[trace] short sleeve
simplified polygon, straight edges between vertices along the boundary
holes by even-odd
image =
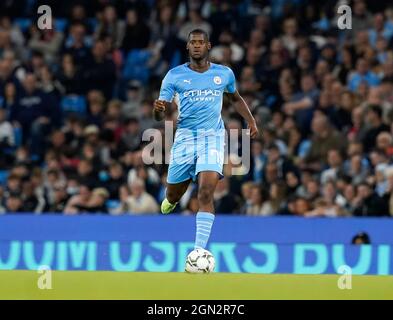
[[[231,93],[235,93],[236,89],[236,81],[235,76],[233,72],[229,67],[228,70],[228,83],[225,89],[226,92]]]
[[[162,81],[161,87],[160,89],[159,100],[163,100],[168,102],[172,102],[173,98],[175,94],[175,90],[173,78],[170,72],[168,72]]]

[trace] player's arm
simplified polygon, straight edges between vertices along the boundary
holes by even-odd
[[[164,119],[165,117],[165,110],[169,107],[170,103],[166,101],[157,99],[157,100],[154,101],[153,110],[153,117],[156,121],[160,121]]]
[[[168,109],[172,101],[175,94],[175,88],[173,76],[172,76],[170,71],[169,71],[164,78],[161,85],[159,97],[158,99],[154,101],[153,110],[153,116],[155,120],[160,121],[164,119],[165,117],[165,110]]]
[[[228,95],[232,104],[234,105],[235,109],[246,121],[250,130],[250,135],[252,139],[256,138],[259,134],[255,119],[254,118],[247,104],[243,98],[241,96],[237,90],[235,90],[234,93],[228,93]]]

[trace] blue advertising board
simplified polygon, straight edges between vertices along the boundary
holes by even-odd
[[[6,270],[19,269],[37,269],[41,265],[47,265],[54,270],[102,270],[125,271],[183,271],[186,256],[192,250],[195,233],[195,218],[191,216],[160,216],[156,215],[142,216],[120,216],[116,217],[101,215],[88,216],[18,215],[0,215],[0,269]],[[282,273],[311,274],[336,273],[341,265],[351,266],[353,274],[393,274],[393,219],[385,218],[318,218],[272,217],[268,218],[218,215],[215,221],[208,248],[216,257],[216,272]],[[371,239],[371,245],[351,245],[352,236],[362,231],[368,233]]]

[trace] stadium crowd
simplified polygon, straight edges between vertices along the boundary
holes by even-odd
[[[229,155],[224,178],[220,182],[214,195],[216,212],[266,216],[272,215],[319,216],[393,216],[393,3],[390,8],[387,1],[329,1],[318,2],[305,0],[269,1],[180,0],[66,1],[9,0],[0,3],[0,213],[21,212],[71,214],[133,214],[158,213],[165,191],[167,165],[145,164],[142,158],[142,135],[145,129],[155,128],[163,132],[163,124],[152,119],[153,100],[157,98],[161,81],[167,70],[188,60],[185,46],[188,34],[194,27],[208,31],[212,43],[211,60],[232,67],[237,79],[237,88],[255,114],[262,136],[251,143],[251,170],[238,163],[242,147]],[[188,214],[199,211],[194,183],[177,206],[177,213]],[[225,100],[222,114],[228,130],[246,128],[233,106]],[[54,18],[52,29],[38,30],[36,11],[40,4],[50,4]],[[352,9],[352,29],[342,30],[337,27],[337,7],[348,3]],[[167,120],[175,123],[177,115],[175,108],[167,113]]]

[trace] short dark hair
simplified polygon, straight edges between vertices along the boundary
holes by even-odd
[[[272,143],[268,145],[267,148],[269,150],[273,150],[280,151],[280,149],[276,143]]]
[[[352,244],[356,244],[356,241],[359,240],[360,240],[362,244],[370,244],[371,242],[370,238],[368,234],[364,232],[360,232],[353,237],[351,242]]]
[[[362,186],[366,187],[370,189],[372,189],[372,188],[367,181],[364,180],[360,182],[356,185],[356,187],[360,187]]]
[[[382,83],[386,83],[393,84],[393,76],[386,76],[384,77],[383,77],[381,81]]]
[[[207,42],[208,40],[209,42],[209,35],[205,30],[197,28],[198,29],[193,29],[188,35],[188,41],[190,38],[191,34],[203,34]]]
[[[378,105],[374,104],[372,104],[368,106],[368,110],[374,112],[372,113],[378,114],[376,115],[380,118],[382,118],[382,114],[383,114],[382,108]]]

